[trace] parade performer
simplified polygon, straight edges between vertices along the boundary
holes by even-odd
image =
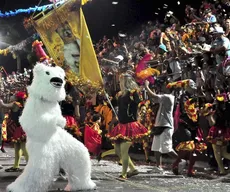
[[[177,145],[176,144],[176,149],[178,153],[178,157],[174,163],[173,162],[173,167],[172,169],[174,174],[177,175],[179,174],[178,167],[182,159],[189,160],[189,165],[187,173],[188,176],[194,176],[195,174],[195,170],[194,172],[193,167],[196,161],[197,154],[207,149],[206,145],[203,141],[203,134],[202,130],[198,127],[198,111],[196,110],[197,100],[198,99],[190,99],[187,92],[187,93],[181,95],[180,102],[180,111],[179,124],[178,128],[174,134],[174,141],[176,141]]]
[[[66,123],[66,119],[62,116],[59,102],[65,99],[66,95],[64,86],[65,86],[65,71],[59,67],[53,67],[38,63],[33,70],[34,77],[31,86],[28,87],[28,97],[22,114],[19,120],[27,135],[27,147],[30,159],[22,174],[11,184],[7,188],[7,192],[34,192],[46,192],[53,181],[54,176],[58,173],[59,169],[62,168],[68,173],[68,184],[65,189],[66,191],[87,190],[95,189],[96,185],[91,179],[91,166],[90,157],[87,149],[81,142],[74,138],[64,130]]]
[[[1,125],[1,132],[2,136],[1,134],[2,141],[1,146],[1,151],[4,153],[6,153],[6,151],[4,147],[5,143],[7,140],[7,124],[9,116],[7,112],[4,117],[3,121]]]
[[[115,149],[116,153],[122,161],[122,172],[118,179],[124,181],[128,178],[138,174],[139,172],[135,167],[128,153],[131,146],[133,142],[141,141],[144,137],[148,135],[148,130],[142,125],[137,121],[137,113],[138,105],[142,98],[139,92],[139,88],[135,81],[131,75],[126,73],[122,73],[120,77],[120,84],[121,94],[118,99],[118,116],[119,122],[117,126],[113,128],[113,129],[107,136],[110,140],[115,142]],[[130,171],[127,173],[128,166]]]
[[[144,101],[142,101],[139,105],[139,110],[140,108],[139,115],[139,119],[138,121],[147,128],[150,133],[152,128],[153,128],[155,120],[155,116],[150,106],[150,101],[148,100]],[[151,148],[150,147],[150,143],[152,142],[152,138],[150,135],[144,139],[143,142],[143,148],[145,155],[145,159],[147,163],[150,163],[152,161],[149,158],[149,152]]]
[[[100,154],[101,150],[102,138],[101,133],[102,135],[102,130],[100,128],[101,119],[101,115],[99,114],[94,114],[92,118],[92,125],[88,124],[86,124],[84,134],[84,143],[88,150],[92,155],[97,156]]]
[[[221,175],[225,175],[226,173],[223,163],[223,158],[230,160],[230,153],[228,153],[227,148],[228,142],[230,139],[230,122],[229,118],[230,108],[230,104],[226,94],[222,93],[224,94],[218,94],[216,98],[217,104],[217,108],[214,114],[210,114],[208,117],[209,122],[212,127],[210,128],[208,138],[207,136],[207,141],[208,141],[213,144],[212,145],[214,153],[215,158],[217,162],[219,169],[219,174]]]
[[[73,105],[73,100],[71,96],[67,95],[65,100],[61,102],[61,106],[62,114],[65,118],[66,120],[66,124],[65,129],[74,137],[79,140],[80,140],[80,136],[82,136],[82,134],[79,129],[79,126],[76,121],[74,115],[75,109]]]
[[[6,108],[10,109],[9,118],[8,116],[8,121],[11,121],[11,125],[13,129],[11,129],[11,138],[8,138],[8,140],[14,143],[15,157],[15,159],[13,167],[8,168],[4,171],[9,172],[21,172],[22,170],[19,166],[21,157],[22,155],[21,153],[23,152],[23,156],[24,155],[27,162],[28,162],[28,154],[26,148],[26,135],[21,126],[19,122],[19,118],[22,112],[24,105],[25,100],[26,98],[26,94],[23,92],[17,92],[15,96],[16,101],[12,102],[13,103],[5,104],[1,99],[0,102],[0,107]],[[10,129],[10,127],[7,128]]]
[[[104,99],[103,99],[102,103],[101,103],[96,107],[93,109],[97,112],[101,114],[103,120],[102,120],[101,124],[105,129],[106,130],[108,131],[109,126],[109,122],[111,122],[112,118],[112,110]]]
[[[71,82],[67,81],[65,86],[66,94],[70,97],[72,98],[71,103],[74,109],[74,111],[73,115],[76,121],[77,125],[80,125],[80,120],[81,116],[80,111],[81,95],[80,91],[78,90],[76,86],[73,86]]]
[[[115,99],[111,101],[112,104],[116,113],[116,115],[113,111],[112,115],[112,119],[109,123],[108,132],[109,134],[118,123],[118,117],[117,119],[118,109],[117,103],[115,100]],[[100,153],[97,158],[98,162],[100,162],[100,160],[107,156],[113,155],[117,155],[116,154],[115,148],[114,148],[112,149],[111,149],[107,151]],[[120,165],[122,165],[122,160],[120,159],[118,163]],[[114,147],[114,143],[112,143],[113,147]],[[114,106],[114,103],[115,101],[116,103]]]
[[[139,62],[137,66],[136,65],[135,74],[136,74],[137,82],[141,85],[143,85],[145,81],[146,80],[150,81],[151,84],[154,84],[155,80],[153,76],[155,75],[159,75],[160,73],[159,71],[155,69],[148,66],[148,62],[152,60],[153,56],[151,54],[150,55],[148,50],[146,50],[147,52]]]

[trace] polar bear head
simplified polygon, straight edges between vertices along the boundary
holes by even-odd
[[[58,102],[64,100],[66,96],[65,88],[65,74],[64,70],[60,67],[57,66],[53,67],[45,65],[42,63],[37,63],[34,68],[33,71],[33,75],[34,75],[32,83],[28,88],[29,97],[35,97],[35,98],[50,102]]]

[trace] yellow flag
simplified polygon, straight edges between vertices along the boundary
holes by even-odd
[[[45,13],[41,13],[34,17],[34,21],[33,23],[36,30],[39,34],[43,42],[46,47],[50,57],[54,60],[56,64],[65,68],[68,80],[72,83],[81,87],[87,89],[94,87],[99,87],[99,85],[102,85],[102,77],[101,73],[95,52],[82,9],[81,10],[81,5],[86,3],[91,0],[69,0],[63,4],[46,14]]]
[[[86,4],[88,2],[92,0],[82,0],[82,5]]]
[[[102,78],[101,73],[98,62],[95,52],[88,29],[82,9],[80,13],[81,17],[81,43],[80,62],[80,75],[84,78],[91,80],[93,82],[97,82],[102,83]]]

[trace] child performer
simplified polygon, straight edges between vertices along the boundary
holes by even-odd
[[[100,128],[101,118],[100,114],[94,114],[92,118],[92,124],[91,126],[87,124],[86,123],[84,134],[84,143],[88,150],[92,155],[97,156],[99,155],[101,151],[102,137],[101,135],[102,131]]]
[[[80,137],[82,134],[79,129],[79,127],[74,117],[75,109],[73,105],[73,101],[71,96],[69,95],[67,95],[65,101],[64,100],[61,104],[62,115],[66,118],[66,125],[65,129],[72,135],[77,139],[80,140]]]
[[[13,103],[5,104],[1,99],[0,102],[0,106],[2,107],[11,109],[11,111],[9,115],[9,119],[15,124],[15,128],[12,134],[12,138],[10,138],[13,143],[14,143],[15,155],[15,161],[13,167],[9,168],[4,171],[8,172],[19,172],[23,171],[19,168],[20,160],[21,156],[22,156],[21,152],[23,152],[23,156],[24,155],[27,162],[29,158],[28,153],[26,149],[26,137],[25,133],[22,128],[19,122],[19,118],[22,112],[24,105],[25,100],[26,98],[26,94],[23,92],[19,92],[15,94],[16,100],[17,101],[11,102]]]

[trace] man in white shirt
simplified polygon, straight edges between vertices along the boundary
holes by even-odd
[[[152,146],[151,150],[154,151],[155,156],[156,158],[156,162],[158,170],[163,170],[162,167],[162,154],[167,154],[174,158],[177,158],[177,154],[173,149],[172,136],[174,132],[173,110],[175,97],[173,95],[169,94],[161,94],[163,95],[156,94],[152,91],[150,90],[148,81],[145,82],[145,87],[149,95],[150,99],[152,99],[154,103],[159,103],[160,105],[157,114],[155,122],[155,127],[153,128],[162,129],[162,133],[158,135],[154,135]]]

